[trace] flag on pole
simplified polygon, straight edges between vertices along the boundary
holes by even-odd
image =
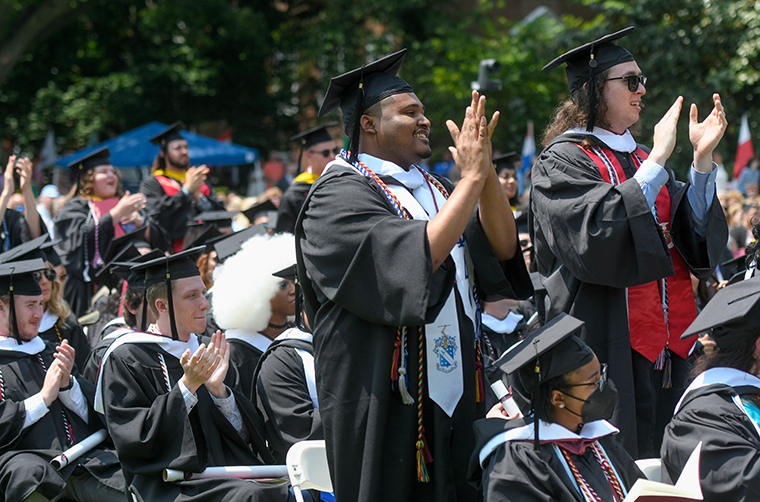
[[[737,149],[736,154],[733,173],[734,175],[734,179],[738,179],[743,169],[754,156],[754,150],[751,141],[751,137],[748,122],[747,114],[743,114],[742,118]]]
[[[58,156],[57,156],[54,132],[52,128],[47,131],[46,138],[39,153],[40,160],[37,166],[40,170],[45,169],[49,167],[54,166]]]
[[[522,194],[524,187],[524,179],[526,174],[531,168],[536,155],[534,135],[534,127],[533,122],[529,119],[527,126],[527,131],[526,136],[524,139],[522,151],[522,163],[518,178],[518,193]]]

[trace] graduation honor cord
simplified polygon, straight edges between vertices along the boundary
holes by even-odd
[[[65,432],[67,437],[67,446],[73,446],[75,443],[75,439],[73,429],[69,423],[67,419],[65,411],[63,406],[61,406],[61,414]],[[39,352],[36,356],[44,372],[47,373],[47,369],[45,364]]]
[[[567,451],[563,448],[556,445],[553,445],[567,473],[575,482],[578,490],[586,502],[603,502],[602,499],[589,484],[578,470],[575,464]],[[615,502],[622,502],[626,495],[617,475],[605,451],[598,443],[598,441],[594,441],[590,446],[595,458],[604,473],[606,479],[612,490],[613,498]]]

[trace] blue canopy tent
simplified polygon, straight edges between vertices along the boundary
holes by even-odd
[[[159,151],[159,147],[150,143],[149,139],[166,129],[169,125],[154,121],[115,137],[58,159],[56,163],[58,167],[66,168],[72,162],[104,146],[109,147],[111,164],[120,169],[138,169],[145,176]],[[192,164],[197,166],[205,164],[211,167],[249,164],[258,164],[259,152],[255,149],[221,141],[184,130],[181,135],[188,141],[189,149],[189,154]],[[126,188],[135,181],[139,184],[140,174],[134,172],[135,176],[122,176]],[[257,165],[256,170],[260,170]]]

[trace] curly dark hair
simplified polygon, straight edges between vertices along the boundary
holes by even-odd
[[[138,310],[143,301],[143,296],[145,292],[145,288],[140,286],[135,287],[128,287],[123,298],[124,307],[123,312],[123,316],[126,324],[132,328],[138,329],[136,316],[130,310]],[[145,311],[142,315],[146,315]]]
[[[724,330],[731,330],[730,335],[722,335],[731,337],[731,344],[724,339],[722,344],[718,339],[718,346],[712,354],[702,356],[692,370],[692,379],[709,369],[720,367],[734,368],[755,375],[760,368],[756,356],[756,343],[760,335],[760,326],[747,326],[742,328],[718,328]]]

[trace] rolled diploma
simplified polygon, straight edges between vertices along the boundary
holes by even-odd
[[[287,465],[263,465],[261,466],[232,466],[210,467],[199,473],[193,473],[170,469],[164,469],[163,474],[163,480],[166,482],[173,482],[194,479],[229,478],[229,477],[245,479],[266,479],[288,477]]]
[[[101,429],[81,441],[51,460],[51,464],[58,470],[59,470],[65,467],[71,462],[77,459],[82,455],[92,449],[107,438],[107,432],[105,429]]]
[[[517,414],[518,416],[522,416],[518,407],[511,396],[509,391],[501,380],[498,380],[492,384],[491,387],[497,397],[501,402],[506,412],[511,416]]]

